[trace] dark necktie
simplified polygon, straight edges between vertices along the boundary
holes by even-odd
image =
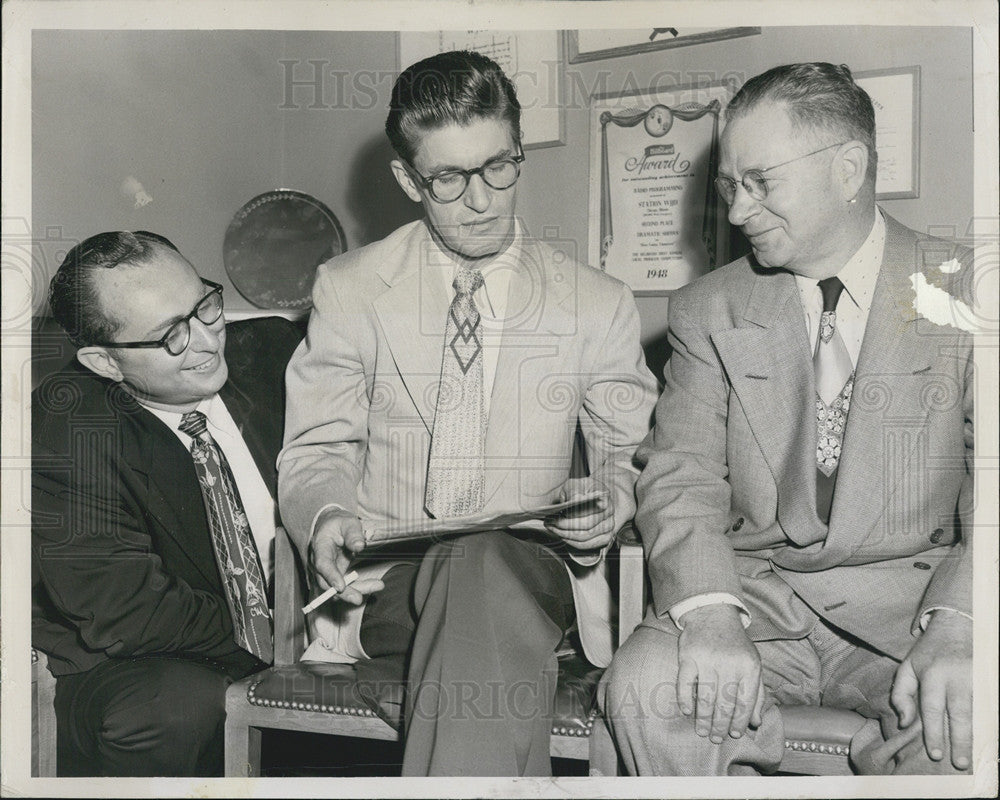
[[[443,356],[429,460],[425,496],[425,507],[436,518],[468,515],[480,511],[484,505],[485,447],[486,418],[483,391],[482,321],[472,295],[484,284],[481,271],[462,267],[458,271],[452,285],[456,293],[448,311]]]
[[[198,411],[184,413],[179,429],[192,438],[191,452],[202,493],[211,531],[212,543],[233,622],[235,642],[265,663],[271,663],[273,659],[271,618],[266,599],[266,585],[250,526],[230,467],[224,454],[207,430],[205,415]]]
[[[823,309],[814,360],[816,390],[817,450],[817,512],[824,522],[829,522],[831,506],[853,387],[854,378],[852,361],[837,327],[836,307],[844,286],[838,277],[818,281],[823,298]]]

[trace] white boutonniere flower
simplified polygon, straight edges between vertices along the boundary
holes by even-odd
[[[979,328],[976,322],[976,315],[967,304],[940,288],[929,283],[921,272],[917,272],[910,276],[910,281],[915,294],[913,306],[918,316],[924,318],[937,325],[954,327],[974,334]],[[948,261],[948,265],[942,265],[942,269],[952,263]]]
[[[942,273],[951,274],[960,270],[962,265],[957,259],[954,258],[939,265],[939,269]]]

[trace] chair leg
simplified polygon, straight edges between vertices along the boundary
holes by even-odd
[[[225,777],[259,777],[261,762],[261,729],[250,725],[232,725],[227,721],[225,729]]]
[[[41,777],[55,777],[57,773],[57,725],[54,706],[56,679],[48,670],[46,656],[41,653],[36,653],[32,669],[32,742],[31,775]]]
[[[248,687],[253,675],[231,685],[226,691],[226,715],[224,739],[224,773],[226,777],[259,777],[261,760],[261,729],[252,725],[246,700]]]
[[[38,687],[33,679],[31,686],[32,717],[31,718],[31,754],[30,773],[31,777],[39,777],[40,773],[39,721],[38,716]]]
[[[612,737],[602,716],[595,717],[590,739],[589,776],[594,777],[616,777],[619,773],[619,763],[617,751]]]

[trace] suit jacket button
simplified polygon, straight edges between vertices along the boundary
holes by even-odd
[[[941,528],[936,528],[932,533],[929,538],[933,544],[937,544],[941,542],[944,537],[945,531]]]
[[[743,517],[739,517],[732,525],[732,529],[734,532],[738,531],[742,528],[745,521]]]
[[[925,562],[916,561],[918,562],[914,562],[913,566],[918,569],[927,570],[931,569],[930,565]]]

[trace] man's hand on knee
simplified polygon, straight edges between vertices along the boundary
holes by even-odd
[[[919,715],[923,728],[924,744],[929,757],[936,762],[945,756],[945,730],[950,738],[950,757],[955,769],[966,769],[971,765],[972,743],[972,621],[963,615],[947,610],[937,610],[932,615],[928,625],[897,670],[890,698],[899,715],[900,725],[905,728],[914,723]]]
[[[694,715],[696,732],[701,736],[707,736],[716,744],[721,743],[727,734],[735,738],[741,737],[749,725],[755,727],[761,724],[761,708],[764,696],[759,655],[756,647],[746,634],[736,605],[714,604],[689,611],[681,619],[683,626],[678,645],[677,701],[682,713],[688,716]]]
[[[333,586],[340,592],[336,598],[353,605],[359,605],[364,602],[364,596],[385,588],[381,581],[372,579],[355,581],[345,588],[344,576],[347,572],[352,557],[364,549],[365,539],[361,522],[356,516],[342,509],[329,509],[324,511],[317,522],[309,547],[310,565],[322,590]]]

